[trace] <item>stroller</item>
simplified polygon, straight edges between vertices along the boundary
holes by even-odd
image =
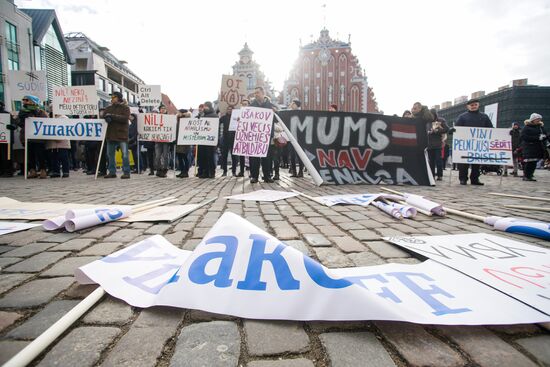
[[[504,173],[503,172],[502,166],[498,165],[482,165],[480,168],[480,173],[484,175],[488,174],[486,173],[494,172],[499,176],[500,176]]]

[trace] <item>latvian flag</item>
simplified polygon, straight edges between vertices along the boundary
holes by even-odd
[[[392,126],[392,138],[391,140],[392,144],[403,146],[417,146],[417,140],[416,125],[412,124],[411,125],[405,124],[394,123]]]

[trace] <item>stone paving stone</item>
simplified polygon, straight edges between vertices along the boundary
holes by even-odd
[[[306,234],[303,236],[306,241],[312,246],[319,247],[331,246],[331,242],[324,236],[320,234],[316,233],[318,234]]]
[[[128,228],[141,229],[147,229],[154,225],[153,224],[148,222],[132,222],[128,227]]]
[[[180,222],[172,228],[172,232],[185,231],[191,231],[194,229],[195,225],[194,223],[186,222]]]
[[[392,228],[405,233],[413,235],[416,235],[421,232],[416,228],[412,226],[412,225],[416,224],[409,221],[405,222],[404,220],[402,223],[393,223],[389,225]]]
[[[68,275],[66,276],[74,275],[74,271],[78,268],[89,263],[102,258],[97,256],[83,256],[79,257],[73,257],[64,259],[59,262],[49,269],[41,273],[41,276],[61,276]]]
[[[274,355],[284,353],[301,353],[309,350],[309,338],[303,328],[303,324],[298,322],[270,321],[244,320],[244,329],[246,336],[248,351],[251,356],[259,356]],[[271,341],[265,344],[265,340]]]
[[[51,235],[47,233],[34,231],[23,231],[5,235],[0,237],[0,243],[18,247],[26,245],[37,242],[46,242]]]
[[[15,264],[25,259],[21,258],[9,257],[0,257],[0,267],[3,270],[7,267],[13,264]]]
[[[185,241],[181,247],[181,249],[192,251],[199,245],[202,239],[189,239]]]
[[[247,364],[247,367],[314,367],[313,361],[303,358],[297,358],[295,359],[286,359],[272,360],[256,361],[252,361]]]
[[[293,228],[287,225],[283,226],[279,226],[273,227],[275,233],[275,237],[280,240],[284,240],[295,239],[299,238],[298,232]]]
[[[388,262],[376,254],[366,250],[361,252],[348,254],[347,257],[352,261],[355,266],[369,266],[380,265]]]
[[[362,220],[367,218],[367,215],[360,213],[357,211],[352,211],[345,214],[352,220]],[[358,207],[357,209],[359,209]]]
[[[105,226],[102,226],[95,228],[90,231],[80,235],[80,238],[87,238],[98,239],[110,235],[118,230],[119,229],[115,227]]]
[[[346,233],[339,229],[337,226],[332,225],[330,226],[319,226],[318,228],[320,232],[327,236],[344,236],[347,234]]]
[[[42,252],[7,268],[3,269],[3,271],[8,272],[38,272],[44,269],[50,265],[58,261],[71,253],[67,252]]]
[[[169,224],[156,224],[151,227],[145,230],[144,234],[154,235],[158,234],[162,235],[168,231],[170,229],[171,225]]]
[[[397,245],[394,245],[388,242],[380,241],[370,241],[366,244],[371,250],[379,255],[384,258],[391,258],[410,257],[411,255],[405,251],[400,249]]]
[[[130,242],[142,234],[143,230],[141,229],[121,229],[119,230],[118,230],[112,234],[104,238],[105,243],[106,242],[119,242],[126,243]]]
[[[294,248],[306,255],[309,256],[310,254],[310,252],[306,245],[303,241],[297,240],[288,240],[283,242],[285,243],[285,244]]]
[[[313,217],[308,220],[310,224],[311,224],[318,227],[323,226],[332,226],[333,224],[329,220],[322,217]]]
[[[338,223],[338,226],[342,229],[347,231],[352,230],[361,230],[365,228],[364,226],[357,222],[353,221],[354,222],[348,222]]]
[[[411,265],[413,264],[417,264],[422,262],[421,260],[411,257],[407,258],[387,258],[386,261],[388,263],[407,264]]]
[[[24,323],[8,333],[6,337],[14,339],[35,339],[80,302],[78,301],[71,301],[64,300],[60,301],[56,301],[52,302]]]
[[[422,228],[422,231],[428,235],[432,236],[441,235],[445,235],[449,234],[448,232],[435,228]]]
[[[318,233],[318,230],[313,226],[309,224],[303,224],[297,223],[299,224],[294,224],[298,231],[302,234],[314,234]]]
[[[441,341],[425,331],[422,326],[414,324],[399,322],[375,322],[375,324],[380,330],[383,335],[398,351],[407,362],[414,366],[462,366],[466,363],[459,354]]]
[[[188,316],[191,321],[199,322],[212,321],[217,321],[221,320],[226,321],[231,321],[236,319],[236,317],[234,316],[222,314],[218,314],[204,311],[200,310],[189,310]]]
[[[368,229],[373,229],[377,228],[386,227],[386,224],[370,219],[364,219],[366,220],[353,221]]]
[[[534,367],[537,365],[523,355],[518,351],[491,332],[483,327],[479,326],[454,326],[450,327],[438,327],[438,330],[453,341],[477,363],[482,366],[492,367],[512,367],[517,366]]]
[[[374,334],[367,332],[352,333],[340,332],[335,333],[329,333],[318,335],[329,357],[332,367],[362,366],[368,361],[368,365],[380,367],[386,366],[390,367],[395,365],[388,353],[377,339]]]
[[[64,292],[64,296],[67,298],[74,299],[82,299],[86,297],[94,291],[98,286],[97,284],[90,284],[82,285],[78,283],[74,283],[68,290]]]
[[[122,301],[109,296],[105,299],[94,308],[84,317],[83,322],[90,324],[114,324],[121,325],[126,323],[132,318],[133,314],[131,306]]]
[[[376,228],[375,231],[379,233],[381,238],[382,237],[401,236],[406,236],[407,234],[403,232],[393,228],[386,227],[384,228]]]
[[[5,295],[0,301],[0,307],[15,307],[20,308],[36,306],[46,303],[63,290],[75,281],[73,277],[58,277],[60,278],[39,279],[31,281],[13,290]]]
[[[282,221],[285,219],[279,214],[270,214],[268,215],[264,215],[264,219],[267,221],[271,222],[272,221]]]
[[[0,365],[2,365],[9,360],[24,348],[31,342],[27,341],[20,341],[4,340],[0,342]]]
[[[3,332],[4,330],[12,325],[23,316],[22,314],[15,312],[10,312],[0,311],[0,332]]]
[[[539,332],[541,330],[534,324],[518,324],[514,325],[488,325],[487,328],[497,332],[504,333],[509,335],[535,333]]]
[[[76,238],[80,236],[80,234],[78,233],[73,233],[63,232],[61,233],[57,233],[47,237],[44,241],[47,242],[51,242],[60,243],[68,241]]]
[[[22,283],[26,280],[34,276],[33,274],[23,274],[25,273],[17,274],[5,274],[5,273],[0,275],[0,294]]]
[[[358,329],[363,329],[367,328],[368,322],[364,321],[311,321],[307,323],[311,332],[318,333],[326,332],[331,331],[350,331]]]
[[[330,248],[318,247],[314,249],[314,250],[320,262],[325,266],[329,268],[333,268],[348,267],[353,266],[353,263],[342,253],[339,250],[329,247]]]
[[[99,243],[92,246],[82,251],[77,255],[82,256],[88,256],[92,255],[105,256],[109,255],[113,253],[123,246],[123,244],[119,242],[102,242],[104,243]]]
[[[90,367],[95,365],[99,360],[102,351],[107,348],[119,333],[120,329],[113,327],[96,327],[90,326],[88,327],[80,327],[73,330],[59,342],[55,345],[53,349],[47,353],[45,358],[37,365],[41,367],[50,366],[69,366]]]
[[[357,252],[361,252],[366,250],[366,247],[360,242],[356,240],[349,236],[344,236],[342,237],[329,237],[329,239],[337,245],[342,251],[346,253]]]
[[[365,229],[361,229],[363,230],[351,230],[349,231],[352,236],[362,241],[368,240],[379,240],[380,236],[375,232],[371,230]]]
[[[539,363],[546,366],[550,366],[550,335],[541,335],[532,337],[519,339],[515,341],[515,342],[523,347],[528,352],[534,356]]]
[[[154,307],[152,308],[144,309],[128,331],[118,342],[114,348],[110,351],[102,365],[103,367],[114,366],[112,367],[127,366],[137,367],[146,366],[155,366],[159,357],[161,356],[164,346],[168,339],[174,335],[180,322],[183,318],[183,310],[169,307]]]
[[[234,322],[226,321],[213,321],[211,322],[199,323],[187,326],[182,329],[177,341],[174,354],[170,362],[170,367],[177,367],[208,366],[210,367],[237,366],[240,355],[240,335],[237,326]]]
[[[14,247],[14,250],[5,253],[1,256],[12,257],[27,257],[42,252],[55,245],[55,243],[35,243],[27,245],[20,247]]]
[[[308,224],[308,223],[307,219],[301,216],[288,216],[287,219],[288,222],[296,225],[297,224]]]
[[[80,251],[91,245],[95,242],[97,242],[93,239],[83,239],[79,238],[77,239],[73,239],[68,241],[64,243],[62,243],[56,246],[51,249],[53,251]]]
[[[2,254],[12,250],[16,249],[17,247],[5,245],[0,245],[0,254]]]

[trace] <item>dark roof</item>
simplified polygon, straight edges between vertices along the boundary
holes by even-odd
[[[20,9],[32,18],[32,22],[33,40],[35,44],[41,44],[44,37],[50,26],[52,25],[65,55],[66,60],[70,64],[74,63],[69,54],[62,29],[57,17],[55,10],[51,9]]]

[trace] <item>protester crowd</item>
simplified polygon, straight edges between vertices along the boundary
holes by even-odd
[[[68,178],[71,170],[83,169],[89,175],[95,174],[98,167],[98,175],[107,178],[116,178],[116,154],[120,152],[122,171],[121,179],[129,179],[131,174],[149,171],[149,175],[165,178],[169,169],[179,170],[178,178],[187,178],[192,165],[196,164],[196,176],[200,178],[215,178],[218,164],[224,177],[228,174],[229,157],[231,157],[231,174],[235,177],[243,177],[248,169],[251,184],[261,180],[270,183],[280,179],[280,169],[287,169],[291,177],[301,178],[304,174],[304,165],[286,136],[280,122],[274,121],[268,152],[263,158],[234,155],[232,151],[236,132],[229,129],[232,107],[220,115],[209,100],[198,106],[198,111],[180,109],[177,114],[178,128],[180,119],[192,117],[220,117],[218,146],[200,145],[196,147],[165,142],[138,141],[137,115],[130,113],[130,108],[120,92],[113,92],[111,96],[111,104],[104,109],[99,110],[99,116],[84,116],[88,118],[103,118],[107,124],[104,150],[99,141],[29,140],[27,150],[27,178]],[[524,122],[524,127],[515,121],[510,131],[513,154],[512,175],[517,177],[519,169],[523,169],[523,181],[536,181],[534,174],[536,168],[548,168],[550,141],[540,114],[533,113]],[[12,113],[8,127],[11,131],[12,143],[9,147],[5,144],[0,145],[0,176],[7,177],[24,174],[25,118],[30,117],[46,117],[65,118],[69,116],[52,115],[51,106],[44,107],[38,97],[29,95],[22,98],[20,110]],[[402,117],[418,119],[425,123],[427,138],[427,152],[430,170],[436,180],[441,181],[450,153],[449,142],[455,127],[448,127],[446,120],[438,115],[436,111],[416,102],[411,109],[404,112]],[[479,127],[493,128],[490,118],[480,111],[479,99],[470,99],[466,104],[466,111],[459,116],[454,126]],[[481,166],[477,164],[457,164],[460,185],[466,185],[469,179],[472,185],[484,185],[480,180]],[[253,100],[243,99],[240,107],[250,106],[271,109],[276,112],[278,107],[266,96],[263,87],[256,87]],[[300,109],[302,103],[295,98],[287,108],[293,110]],[[166,115],[167,109],[161,104],[154,112]],[[337,105],[331,104],[329,111],[338,111]],[[6,113],[4,106],[0,101],[0,113]],[[133,159],[133,168],[130,164],[130,151]],[[506,165],[502,172],[507,175]]]

